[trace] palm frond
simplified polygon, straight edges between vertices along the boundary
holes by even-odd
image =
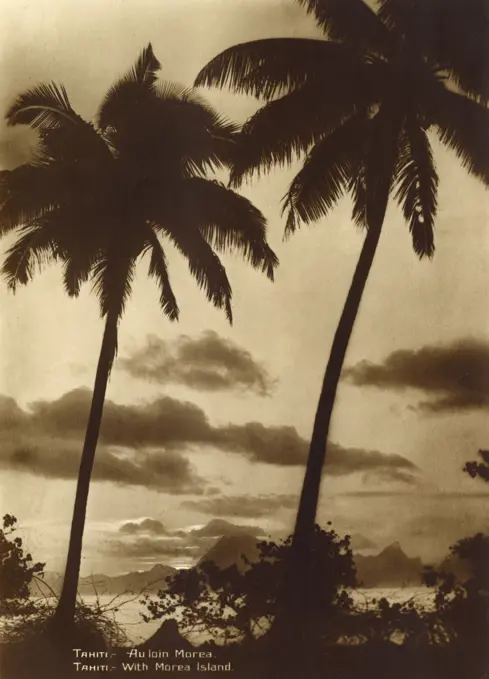
[[[443,64],[448,70],[452,79],[456,82],[459,87],[474,96],[481,97],[487,102],[489,95],[488,59],[489,31],[489,5],[487,0],[462,0],[447,2],[443,0],[431,0],[436,9],[432,23],[435,29],[434,36],[427,35],[426,43],[431,36],[431,47],[439,63]]]
[[[147,47],[143,49],[134,66],[131,71],[132,76],[137,82],[146,84],[147,85],[151,85],[155,83],[157,79],[157,72],[162,66],[155,56],[153,50],[151,43],[149,43]]]
[[[412,38],[415,28],[421,28],[420,16],[421,18],[419,0],[378,0],[379,5],[378,16],[389,31],[397,33],[397,39],[402,36],[403,38],[410,34]],[[425,3],[427,8],[430,6],[433,7],[433,2]]]
[[[376,14],[363,0],[298,0],[299,4],[304,7],[309,14],[313,14],[318,24],[330,39],[341,41],[353,46],[360,51],[371,51],[375,53],[387,53],[392,45],[389,33]]]
[[[362,107],[366,105],[367,97],[362,98],[362,93],[350,90],[350,83],[345,83],[342,89],[325,91],[311,84],[297,90],[282,98],[268,103],[253,116],[244,126],[235,153],[235,160],[231,176],[231,184],[238,187],[244,179],[254,174],[260,175],[261,171],[269,171],[274,165],[289,166],[323,138]]]
[[[360,159],[350,183],[349,189],[353,199],[352,218],[356,226],[362,229],[367,228],[367,194],[365,168],[364,159]]]
[[[150,253],[149,275],[157,280],[160,291],[160,305],[165,315],[172,321],[179,320],[179,310],[177,302],[171,286],[168,271],[166,258],[163,247],[159,241],[157,236],[150,226],[146,237],[147,243],[147,248]]]
[[[296,38],[271,38],[243,43],[227,49],[212,59],[199,73],[195,81],[196,86],[215,86],[221,88],[228,87],[236,92],[268,100],[291,91],[314,79],[326,80],[328,72],[357,65],[358,57],[351,52],[346,45],[320,40]]]
[[[47,222],[41,220],[25,226],[20,231],[20,236],[8,250],[2,266],[1,273],[5,279],[8,287],[15,292],[18,285],[26,285],[31,281],[35,273],[36,269],[41,270],[43,266],[58,259],[58,250],[56,240]]]
[[[157,80],[157,72],[161,67],[153,52],[151,43],[142,52],[134,66],[108,90],[98,111],[97,122],[100,129],[105,130],[111,127],[116,128],[120,126],[124,120],[130,119],[131,115],[137,112],[149,95],[154,94],[155,85]]]
[[[220,252],[238,251],[254,268],[261,270],[273,281],[274,270],[278,263],[277,257],[268,245],[266,238],[266,220],[263,214],[247,199],[217,182],[196,177],[183,181],[175,195],[175,203],[179,205],[179,211],[184,210],[183,217],[188,224],[197,224],[202,235],[209,244]]]
[[[36,162],[43,163],[55,161],[66,163],[64,170],[67,171],[67,164],[71,165],[72,170],[76,168],[77,173],[80,177],[82,172],[87,171],[89,175],[94,174],[99,166],[101,170],[105,169],[108,163],[112,162],[113,156],[107,140],[103,135],[99,133],[91,123],[86,122],[79,118],[76,125],[65,125],[41,131],[36,156]]]
[[[85,143],[85,151],[77,151],[75,145],[64,153],[65,159],[56,161],[44,159],[20,166],[10,171],[5,171],[2,175],[2,201],[0,205],[0,236],[16,228],[29,223],[62,207],[73,215],[78,214],[89,209],[95,214],[103,202],[107,184],[107,160],[96,144],[94,148]]]
[[[240,127],[216,111],[196,89],[189,87],[183,87],[172,82],[164,81],[156,89],[157,98],[160,102],[164,102],[168,104],[172,101],[175,105],[175,110],[179,112],[185,111],[194,126],[212,131],[217,135],[221,134],[226,135],[238,132]],[[172,110],[167,104],[161,110],[167,109]]]
[[[105,317],[109,314],[121,318],[124,312],[126,303],[130,296],[135,274],[135,257],[123,254],[115,246],[100,253],[92,269],[93,290],[99,300],[101,316]]]
[[[57,202],[55,198],[56,188],[50,181],[48,168],[32,164],[24,164],[12,170],[4,171],[1,178],[2,192],[2,200],[0,206],[0,236],[21,226],[28,224],[53,208]]]
[[[284,211],[288,211],[285,235],[288,236],[293,233],[301,221],[307,223],[317,220],[327,215],[343,194],[350,188],[355,170],[358,166],[364,144],[367,124],[365,116],[357,114],[319,141],[309,154],[303,167],[293,180],[284,200]]]
[[[7,111],[6,117],[9,125],[26,124],[36,129],[45,130],[55,128],[64,123],[79,124],[80,118],[71,107],[66,90],[63,85],[58,85],[54,83],[42,84],[28,90],[19,96]]]
[[[437,128],[441,141],[450,149],[454,151],[464,167],[471,173],[489,185],[489,111],[486,107],[463,95],[450,91],[445,87],[439,86],[432,100],[432,111],[433,123]]]
[[[204,175],[208,172],[231,165],[239,129],[237,125],[220,114],[193,88],[185,88],[178,97],[169,97],[168,83],[163,83],[157,90],[159,105],[159,116],[164,146],[165,157],[176,163],[177,159],[183,159],[184,174],[195,173]]]
[[[411,48],[416,50],[419,54],[449,73],[450,77],[459,87],[472,95],[489,98],[489,80],[487,76],[487,46],[489,42],[489,7],[486,0],[380,0],[379,16],[397,40],[408,40]]]
[[[195,173],[204,174],[208,171],[218,169],[231,163],[232,150],[238,127],[218,114],[195,92],[172,83],[165,83],[154,87],[151,92],[138,92],[139,85],[130,82],[128,86],[121,87],[107,105],[101,109],[99,123],[102,129],[106,129],[119,158],[150,177],[169,177],[188,176]]]
[[[95,267],[98,258],[102,256],[101,252],[93,249],[93,244],[87,244],[88,247],[72,247],[63,250],[63,282],[66,293],[71,297],[78,297],[82,285],[88,281]]]
[[[402,209],[412,235],[414,252],[421,258],[425,256],[432,257],[434,253],[434,226],[437,208],[437,196],[438,180],[431,148],[426,132],[414,121],[410,121],[406,126],[400,145],[400,151],[396,171],[397,186],[395,196]]]
[[[189,224],[183,223],[173,223],[170,228],[165,224],[160,225],[159,229],[169,237],[181,254],[185,257],[190,271],[199,286],[204,292],[208,300],[213,303],[216,308],[224,310],[228,321],[232,324],[232,311],[231,307],[232,291],[225,269],[219,258],[204,238],[197,227],[191,228]]]

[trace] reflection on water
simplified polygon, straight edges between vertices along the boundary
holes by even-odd
[[[124,631],[127,636],[129,644],[137,644],[147,639],[157,631],[163,621],[159,620],[146,623],[142,618],[142,613],[146,611],[146,607],[140,602],[140,597],[133,595],[123,595],[115,597],[111,595],[105,595],[97,596],[82,596],[82,601],[88,605],[94,606],[98,604]],[[425,610],[432,608],[434,602],[435,590],[425,587],[395,589],[391,588],[377,588],[352,590],[350,593],[357,607],[361,610],[374,609],[379,599],[386,598],[392,603],[402,603],[413,600],[418,608]],[[188,636],[188,640],[195,644],[201,643],[210,637],[194,634]],[[0,618],[0,635],[6,621]],[[14,621],[9,619],[10,624]]]
[[[355,603],[360,609],[375,608],[375,602],[384,597],[392,603],[402,603],[412,599],[420,609],[430,609],[433,605],[435,591],[426,587],[419,587],[415,588],[404,588],[400,589],[388,588],[357,589],[350,593]],[[145,623],[140,615],[145,611],[145,606],[133,597],[120,597],[112,606],[117,606],[117,610],[111,610],[110,614],[119,625],[124,629],[130,643],[137,644],[151,636],[161,625],[161,620]],[[100,596],[98,599],[101,605],[111,607],[113,596]],[[97,600],[95,596],[86,596],[82,599],[88,604],[94,604]],[[202,641],[196,635],[189,640],[195,643]]]

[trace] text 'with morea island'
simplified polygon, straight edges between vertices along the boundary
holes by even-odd
[[[122,663],[122,670],[130,672],[158,671],[167,672],[188,672],[192,671],[211,672],[231,672],[233,668],[231,663],[216,663],[214,659],[212,651],[194,651],[179,649],[170,651],[150,649],[143,650],[139,649],[131,649],[125,652],[129,660]]]

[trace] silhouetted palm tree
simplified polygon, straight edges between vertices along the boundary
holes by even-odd
[[[205,179],[205,173],[229,164],[230,150],[235,141],[236,127],[222,119],[193,92],[171,84],[156,82],[159,65],[150,45],[142,53],[134,68],[109,90],[99,110],[96,127],[85,121],[73,111],[64,86],[42,85],[20,95],[7,114],[9,124],[27,124],[39,130],[39,148],[34,161],[2,174],[3,200],[0,210],[1,234],[16,229],[20,236],[7,254],[2,271],[12,289],[31,280],[37,266],[52,261],[62,262],[65,291],[76,298],[82,284],[91,279],[105,325],[80,467],[64,583],[55,619],[64,624],[72,619],[75,605],[87,501],[92,468],[99,434],[108,379],[117,350],[118,325],[131,292],[136,263],[143,255],[149,255],[149,274],[159,286],[161,311],[172,321],[178,319],[179,311],[169,278],[161,236],[169,240],[187,260],[190,271],[211,302],[231,319],[231,287],[224,268],[215,251],[236,250],[271,279],[278,261],[266,241],[266,224],[263,215],[246,199],[214,181]]]
[[[225,87],[264,99],[269,102],[245,123],[231,176],[234,187],[253,174],[268,170],[274,165],[288,165],[303,154],[307,154],[303,166],[291,183],[283,202],[287,218],[285,233],[290,236],[302,222],[309,223],[327,215],[345,192],[353,197],[353,220],[366,231],[364,243],[335,335],[319,398],[293,541],[296,555],[304,551],[314,526],[331,417],[343,363],[383,225],[389,195],[393,195],[401,207],[411,233],[414,249],[419,258],[433,256],[438,179],[427,130],[434,128],[445,145],[456,153],[465,169],[486,182],[489,178],[488,147],[489,115],[482,98],[489,93],[487,74],[488,17],[482,0],[468,0],[473,13],[466,18],[467,3],[460,0],[380,0],[377,13],[361,0],[299,0],[327,36],[327,40],[291,38],[267,39],[236,45],[218,55],[199,73],[195,85]]]

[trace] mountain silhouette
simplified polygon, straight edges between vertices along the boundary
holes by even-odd
[[[96,574],[86,577],[80,578],[79,582],[78,591],[81,596],[100,595],[137,594],[143,591],[157,591],[165,588],[165,579],[178,571],[172,567],[156,563],[149,571],[138,571],[116,576],[109,576],[105,574]],[[42,581],[38,579],[31,585],[31,595],[36,596],[49,596],[53,594],[59,595],[63,582],[62,575],[56,572],[47,571]]]
[[[231,535],[221,537],[208,551],[200,560],[198,565],[211,561],[217,566],[222,569],[235,565],[241,570],[247,569],[247,559],[251,562],[257,561],[259,556],[258,541],[254,536],[245,533],[241,535]]]
[[[365,587],[392,587],[417,586],[422,584],[423,563],[419,557],[411,558],[406,555],[398,542],[394,542],[376,555],[368,556],[356,554],[355,559],[358,581]]]
[[[463,559],[458,554],[449,554],[435,569],[436,571],[447,574],[453,574],[458,582],[463,583],[472,578],[474,574],[473,567],[469,560]]]
[[[370,539],[363,535],[359,533],[353,533],[350,537],[350,545],[353,552],[361,551],[366,550],[373,550],[378,549],[378,545]]]
[[[189,531],[189,535],[199,537],[212,537],[233,536],[246,534],[249,535],[264,535],[265,531],[261,528],[255,526],[239,525],[234,524],[219,518],[211,520],[203,527]]]

